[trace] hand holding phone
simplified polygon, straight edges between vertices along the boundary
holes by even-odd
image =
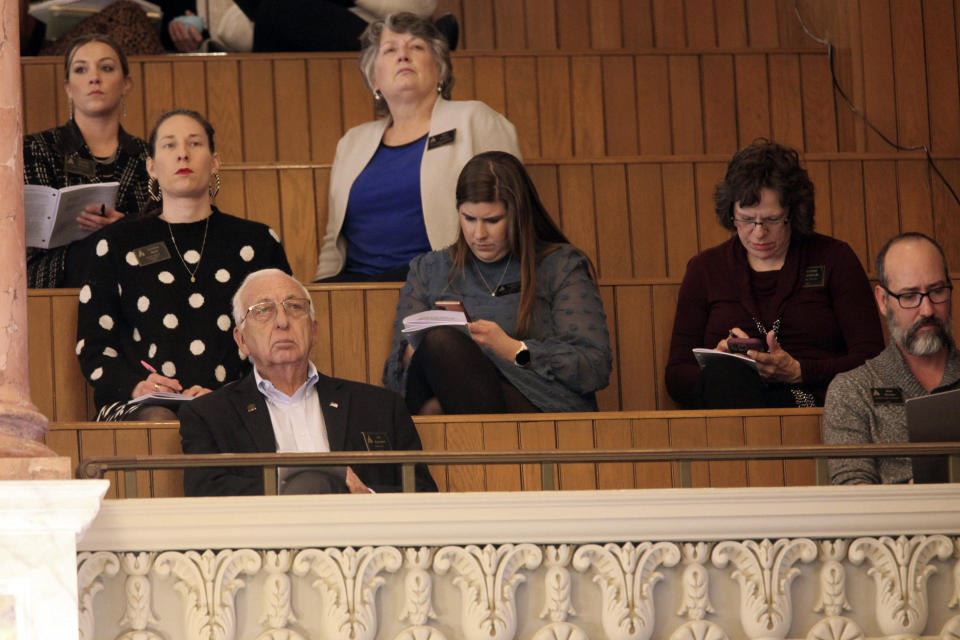
[[[746,354],[747,350],[767,351],[767,345],[764,339],[757,338],[747,338],[731,337],[726,340],[728,349],[732,353]]]
[[[436,309],[450,311],[458,311],[463,313],[467,321],[472,322],[461,301],[436,301],[434,305]]]

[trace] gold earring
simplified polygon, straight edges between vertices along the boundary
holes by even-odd
[[[125,119],[127,115],[127,111],[125,97],[126,96],[122,96],[121,101],[121,119]]]
[[[158,183],[154,177],[150,177],[148,184],[148,194],[151,199],[156,202],[160,202],[162,199],[162,193],[160,190]],[[156,185],[156,194],[154,191],[154,185]]]
[[[215,182],[216,184],[215,189],[208,187],[208,191],[211,198],[215,198],[219,193],[221,189],[221,179],[219,173],[215,173]]]
[[[72,100],[73,99],[68,97],[68,106],[69,118],[72,120],[74,117],[74,105]]]

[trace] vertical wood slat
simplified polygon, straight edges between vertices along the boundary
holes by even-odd
[[[653,369],[655,361],[653,355],[653,330],[650,314],[642,311],[651,307],[651,294],[650,287],[616,287],[615,309],[610,312],[616,313],[617,341],[620,352],[630,357],[617,358],[619,378],[622,391],[621,396],[622,408],[626,410],[653,405],[655,401],[655,389],[653,384],[656,379]]]
[[[274,61],[274,88],[277,132],[276,137],[277,158],[282,158],[286,161],[297,162],[306,162],[312,158],[310,144],[313,136],[311,130],[313,123],[309,117],[308,90],[308,76],[307,67],[304,60],[284,60]]]
[[[626,419],[605,419],[594,421],[594,427],[596,446],[603,449],[623,449],[632,447],[632,430],[630,421]],[[598,463],[597,468],[597,489],[633,489],[636,485],[633,465],[628,463]]]
[[[535,50],[557,49],[557,27],[556,6],[554,0],[525,0],[526,16],[526,40],[528,48]]]
[[[601,58],[594,56],[582,56],[571,58],[572,79],[571,84],[571,92],[573,99],[574,155],[596,157],[604,155],[605,129],[602,99],[602,71]]]
[[[632,56],[605,56],[602,60],[604,103],[604,127],[606,131],[605,152],[610,155],[634,155],[639,154],[636,95],[633,83],[635,76]],[[544,156],[549,157],[545,152]]]
[[[654,48],[654,28],[652,16],[652,0],[632,0],[621,4],[621,8],[623,23],[623,47],[627,49]]]
[[[53,316],[51,299],[31,296],[27,298],[29,370],[30,399],[41,413],[49,418],[54,417],[56,402],[54,379],[54,351],[51,347],[53,342]]]
[[[838,134],[834,90],[829,79],[829,61],[822,56],[816,55],[803,55],[800,59],[801,87],[804,132],[805,136],[803,147],[810,152],[818,151],[829,152],[838,150]]]
[[[635,61],[637,97],[637,112],[640,152],[646,154],[668,154],[673,152],[671,113],[671,101],[663,98],[670,96],[670,76],[667,56],[636,56]]]
[[[957,55],[958,45],[957,34],[960,29],[954,17],[957,10],[952,0],[923,0],[925,54],[927,85],[929,89],[929,110],[931,143],[933,151],[960,150],[960,108],[957,98],[960,93],[960,84]]]
[[[523,3],[515,0],[494,0],[493,7],[497,47],[501,49],[521,49],[526,48],[526,21]]]
[[[531,57],[518,57],[506,60],[504,64],[504,74],[506,85],[506,115],[516,128],[523,157],[540,157],[540,129],[537,108],[537,96],[536,61]]]
[[[686,43],[693,48],[712,48],[717,46],[717,38],[715,9],[715,0],[685,0],[684,4],[686,25]]]
[[[928,115],[927,91],[924,55],[922,0],[902,0],[891,4],[891,21],[893,33],[893,49],[896,114],[900,145],[912,145],[928,142],[930,138]]]
[[[605,277],[631,277],[631,265],[630,224],[624,166],[620,164],[612,165],[596,165],[593,170],[593,177],[595,200],[594,210],[598,215],[595,222],[598,245],[598,268]]]
[[[703,127],[699,62],[697,56],[669,56],[669,62],[673,153],[682,154],[698,154],[703,152]]]
[[[759,136],[770,136],[770,101],[766,56],[758,54],[735,55],[735,68],[739,146],[743,148]]]
[[[654,47],[682,48],[686,46],[684,8],[683,3],[672,0],[653,0],[652,4],[654,33]]]
[[[774,140],[798,149],[804,148],[804,132],[802,103],[801,80],[798,57],[794,55],[770,55],[769,60],[771,133]]]
[[[653,287],[653,311],[654,349],[656,400],[656,406],[661,409],[679,408],[677,404],[670,398],[667,392],[663,373],[668,359],[679,287],[678,285],[670,285]]]
[[[703,93],[708,98],[704,100],[703,110],[706,153],[731,153],[739,148],[737,132],[737,100],[735,94],[736,85],[732,55],[704,55],[702,59]]]
[[[484,451],[516,451],[520,450],[519,436],[517,424],[513,422],[484,422],[483,427]],[[518,491],[522,489],[521,465],[510,465],[498,464],[485,466],[484,472],[487,491]]]
[[[892,140],[896,141],[898,137],[896,127],[897,122],[893,81],[893,62],[889,0],[875,0],[860,4],[861,30],[863,34],[863,57],[864,111],[871,123]],[[866,150],[872,151],[888,150],[887,146],[873,130],[867,130],[866,135]]]
[[[866,258],[866,266],[872,265],[879,250],[888,239],[898,234],[900,230],[900,223],[897,208],[890,205],[897,201],[896,163],[890,159],[863,162],[864,208],[865,218],[870,222],[866,226],[867,241]]]
[[[561,56],[540,56],[537,60],[537,77],[539,114],[540,150],[543,156],[552,158],[567,157],[573,154],[572,123],[570,92],[570,67],[568,58]]]
[[[581,50],[590,48],[590,27],[589,0],[556,0],[558,28],[558,42],[561,49],[572,50]]]
[[[630,219],[633,254],[633,277],[665,277],[667,270],[666,241],[664,229],[664,205],[661,167],[650,164],[630,164],[627,171],[628,189],[628,206],[631,212]]]

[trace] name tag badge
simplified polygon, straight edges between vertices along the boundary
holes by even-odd
[[[821,266],[811,266],[806,268],[802,287],[821,287],[825,285],[825,266],[819,265]]]
[[[79,175],[89,179],[94,179],[96,176],[96,163],[91,159],[80,158],[76,153],[69,155],[65,160],[65,173],[70,174]]]
[[[390,451],[392,448],[387,432],[361,432],[365,445],[368,451]]]
[[[455,141],[456,129],[452,129],[429,137],[428,140],[427,150],[430,150],[439,147],[451,144]]]
[[[161,241],[134,249],[133,252],[139,266],[143,267],[170,259],[171,255],[168,250],[164,242]]]
[[[870,389],[874,405],[893,404],[903,404],[903,394],[901,389],[897,387],[882,387]]]
[[[518,293],[521,291],[521,282],[514,282],[512,283],[506,283],[499,286],[494,291],[493,295],[498,297]]]

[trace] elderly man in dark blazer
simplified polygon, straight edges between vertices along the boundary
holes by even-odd
[[[241,352],[255,365],[248,375],[213,392],[182,404],[179,412],[182,447],[186,454],[229,453],[352,451],[383,449],[412,450],[421,448],[420,439],[402,399],[393,392],[371,385],[329,377],[319,373],[308,357],[318,331],[310,296],[299,282],[280,270],[267,269],[251,273],[240,286],[233,299],[234,337]],[[303,493],[397,491],[400,487],[400,473],[397,465],[358,465],[356,471],[348,467],[336,471],[312,469],[280,469],[280,493]],[[184,480],[186,496],[263,495],[263,475],[258,467],[187,469]],[[425,466],[417,465],[416,479],[417,491],[436,491],[436,486]]]

